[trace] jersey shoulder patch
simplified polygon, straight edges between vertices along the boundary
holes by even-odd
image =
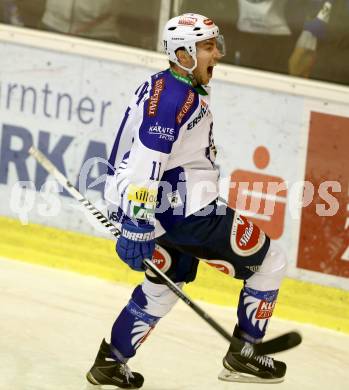
[[[187,118],[190,117],[191,113],[195,110],[195,101],[196,99],[198,103],[198,95],[190,88],[188,88],[187,94],[184,100],[178,107],[177,112],[176,119],[176,123],[179,125],[186,121]]]
[[[165,87],[165,77],[160,77],[153,80],[152,86],[147,104],[147,115],[150,117],[155,117],[157,113],[160,101],[161,95]]]

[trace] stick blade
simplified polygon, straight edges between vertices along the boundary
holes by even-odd
[[[302,338],[299,332],[293,331],[284,334],[262,343],[254,345],[254,349],[256,354],[261,355],[272,354],[288,350],[293,348],[297,346],[302,342]]]

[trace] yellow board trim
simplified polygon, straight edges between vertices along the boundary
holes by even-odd
[[[117,259],[114,248],[114,241],[36,224],[23,225],[17,220],[4,217],[0,217],[0,256],[21,261],[62,269],[69,270],[86,275],[90,275],[113,281],[134,285],[142,281],[143,274],[131,270],[121,261]],[[308,323],[344,332],[349,334],[349,291],[300,281],[286,278],[280,290],[278,301],[274,312],[277,317],[304,323]],[[221,274],[216,270],[203,263],[200,267],[196,281],[186,286],[186,292],[193,298],[216,304],[236,307],[242,282]]]

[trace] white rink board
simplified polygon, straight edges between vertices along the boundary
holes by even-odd
[[[85,155],[89,149],[96,155],[107,158],[113,143],[115,134],[132,93],[143,80],[152,72],[142,67],[134,68],[131,73],[127,65],[101,61],[65,54],[1,43],[0,50],[7,55],[2,58],[0,67],[1,90],[0,110],[1,114],[0,126],[8,125],[11,139],[11,149],[23,149],[23,142],[29,143],[32,139],[35,146],[39,147],[39,137],[48,138],[49,152],[66,137],[70,137],[64,145],[63,162],[66,174],[73,183],[78,185],[77,178],[83,164]],[[60,197],[61,207],[51,210],[52,216],[42,215],[38,205],[47,203],[37,195],[35,204],[28,204],[29,212],[18,216],[24,220],[27,213],[30,221],[49,225],[64,229],[94,234],[96,232],[79,210],[75,201],[67,197]],[[8,173],[3,167],[0,182],[1,197],[10,199],[12,186],[19,180],[26,180],[26,174],[19,175],[13,164],[9,164]],[[33,113],[29,91],[25,109],[21,113],[21,86],[34,88],[36,95],[36,114]],[[36,173],[36,163],[31,157],[25,163],[29,176],[29,180],[33,180],[37,191],[41,188],[42,182]],[[68,100],[60,100],[60,108],[57,119],[58,94],[71,96],[72,112],[70,121]],[[19,217],[11,210],[9,203],[1,203],[0,210],[1,215]],[[87,108],[95,107],[95,112],[81,112],[81,100],[87,97],[92,101],[83,100]],[[90,190],[88,196],[93,200],[101,198],[102,192]],[[17,85],[10,97],[8,91],[13,84]],[[20,137],[11,134],[19,131],[13,127],[21,127]],[[99,235],[104,234],[105,230],[96,225],[99,230]],[[100,172],[96,171],[91,174],[98,178]],[[5,142],[3,134],[2,145]]]
[[[116,315],[128,301],[132,288],[76,274],[4,259],[0,259],[0,284],[2,288],[1,312],[2,318],[0,345],[0,361],[1,367],[0,388],[15,390],[87,390],[85,374],[92,364],[102,338],[109,337],[111,327]],[[239,390],[248,389],[269,390],[271,385],[229,383],[218,381],[217,377],[222,367],[221,361],[227,349],[227,343],[182,302],[178,302],[174,309],[159,324],[129,363],[132,369],[141,372],[145,377],[144,390]],[[277,355],[278,359],[285,361],[289,367],[285,382],[274,386],[281,390],[316,390],[321,389],[346,390],[349,379],[349,362],[346,358],[349,347],[349,336],[322,328],[272,318],[267,337],[272,337],[296,328],[303,334],[303,343],[297,348]],[[236,319],[235,308],[229,309],[201,303],[198,303],[226,329],[233,329]]]
[[[48,148],[49,154],[59,145],[62,152],[62,159],[56,156],[54,162],[64,169],[70,180],[75,184],[84,160],[91,155],[108,156],[114,139],[114,134],[120,123],[132,93],[144,79],[154,72],[154,66],[150,67],[71,54],[0,41],[1,60],[0,67],[0,135],[2,156],[0,162],[0,196],[7,201],[0,202],[0,215],[19,218],[24,222],[30,221],[69,230],[108,237],[103,228],[97,224],[70,198],[62,196],[43,199],[38,193],[32,192],[24,205],[15,196],[14,186],[18,180],[32,180],[37,190],[41,188],[45,175],[32,159],[23,154],[23,148],[33,140],[34,146]],[[222,170],[222,195],[227,196],[226,179],[232,171],[241,167],[246,170],[256,171],[252,159],[253,152],[259,145],[267,145],[271,155],[271,161],[265,173],[282,178],[291,185],[304,180],[305,160],[309,115],[312,110],[340,115],[349,116],[348,106],[334,101],[317,100],[284,92],[270,91],[223,81],[227,67],[217,68],[218,80],[212,82],[212,109],[215,120],[215,139],[218,151],[218,163]],[[278,240],[289,257],[288,276],[348,289],[348,279],[298,269],[296,265],[300,220],[294,209],[300,195],[300,187],[288,197],[283,236]],[[105,206],[101,200],[101,183],[87,192],[87,196],[103,211]],[[95,167],[91,173],[92,179],[98,178],[100,172]],[[8,162],[11,158],[23,161],[16,166],[13,162]],[[146,56],[143,51],[140,63],[146,63]]]

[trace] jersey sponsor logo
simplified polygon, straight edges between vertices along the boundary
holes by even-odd
[[[231,233],[231,246],[234,252],[243,257],[250,256],[256,253],[261,249],[265,242],[266,238],[265,234],[255,225],[251,222],[241,215],[235,213]]]
[[[152,93],[149,98],[148,107],[148,116],[155,116],[157,112],[158,106],[160,99],[161,92],[163,91],[165,83],[164,78],[160,78],[155,81],[152,91]]]
[[[257,320],[258,319],[267,319],[271,317],[276,304],[276,300],[269,302],[271,301],[262,300],[259,305],[255,316]]]
[[[197,125],[206,114],[208,114],[209,111],[207,103],[202,100],[201,103],[201,107],[198,116],[191,121],[187,126],[187,130],[190,130]]]
[[[188,94],[185,101],[178,114],[176,118],[177,123],[179,124],[182,122],[183,118],[188,111],[189,111],[192,106],[194,102],[195,94],[192,90],[189,90]]]
[[[157,245],[156,246],[155,250],[153,253],[152,258],[152,262],[164,273],[166,273],[169,269],[171,267],[172,261],[170,254],[163,248]],[[146,272],[147,275],[152,277],[156,277],[156,276],[151,270],[147,269]]]
[[[164,127],[160,125],[157,124],[153,126],[150,126],[148,133],[151,135],[155,135],[158,136],[159,139],[164,139],[164,140],[173,142],[175,138],[175,132],[174,128]]]
[[[128,195],[127,199],[134,202],[143,203],[152,205],[156,205],[157,197],[157,190],[153,190],[145,187],[139,187],[132,185],[130,185],[128,191]]]
[[[195,25],[196,21],[197,23],[197,18],[193,17],[186,16],[188,17],[183,17],[179,19],[178,24],[181,25],[186,25],[191,26]]]
[[[132,215],[133,217],[138,219],[139,220],[144,220],[150,222],[155,222],[155,209],[153,208],[148,208],[140,206],[135,206],[137,205],[133,206]]]
[[[178,190],[171,192],[167,194],[167,198],[170,204],[171,209],[172,208],[175,208],[179,206],[183,205],[183,202],[181,198],[180,194]]]
[[[234,266],[230,263],[224,260],[202,260],[204,261],[209,265],[212,267],[216,268],[217,270],[233,277],[235,276],[235,270]]]

